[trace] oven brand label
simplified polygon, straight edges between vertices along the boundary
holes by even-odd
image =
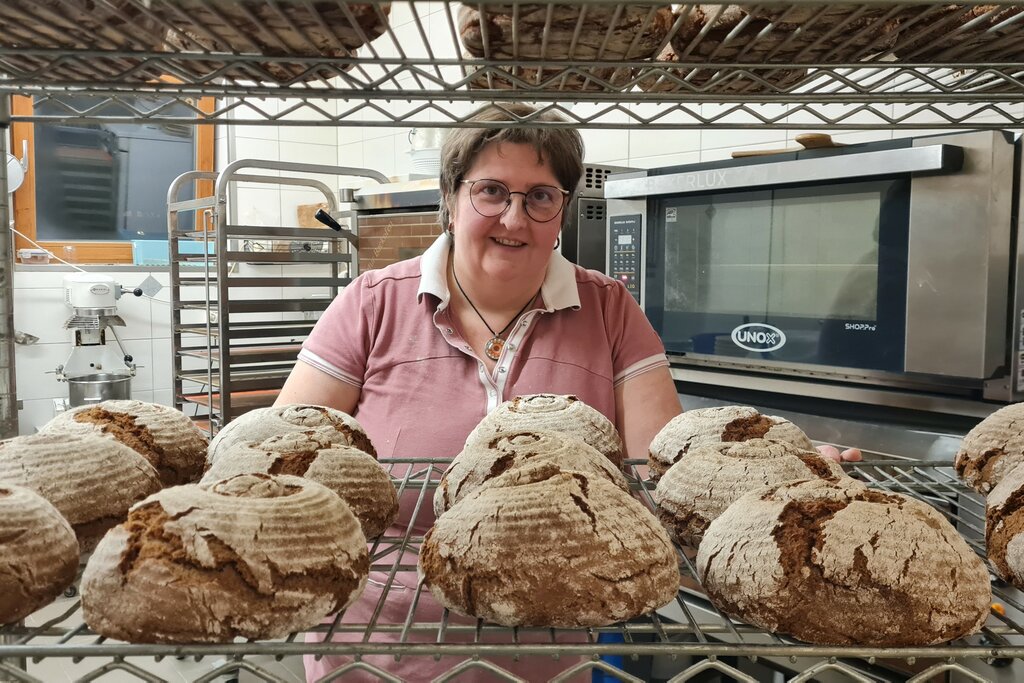
[[[782,347],[786,342],[786,334],[781,330],[771,325],[759,323],[748,323],[737,327],[731,332],[731,340],[738,346],[749,351],[764,352],[776,350]]]
[[[680,174],[680,181],[684,189],[693,190],[711,189],[722,186],[727,184],[727,175],[725,169],[713,169],[708,171],[696,172]]]

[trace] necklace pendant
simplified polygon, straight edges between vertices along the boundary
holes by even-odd
[[[488,340],[484,349],[486,355],[491,359],[497,361],[499,358],[506,340],[496,336]]]

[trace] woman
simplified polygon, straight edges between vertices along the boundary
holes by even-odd
[[[573,393],[608,417],[619,429],[628,457],[644,457],[654,435],[681,410],[662,344],[624,285],[602,274],[572,265],[556,251],[566,206],[583,173],[583,143],[576,129],[510,126],[506,113],[493,111],[473,119],[485,127],[454,130],[442,148],[439,218],[445,230],[423,256],[361,275],[332,303],[305,343],[295,367],[278,398],[279,404],[300,402],[327,405],[354,415],[368,432],[381,458],[449,458],[461,451],[468,433],[490,409],[514,396],[535,393]],[[367,661],[407,680],[428,680],[461,660],[436,661],[424,658],[366,657]],[[403,623],[414,599],[416,578],[412,571],[396,575],[377,623]],[[344,623],[366,623],[371,618],[387,576],[372,575],[365,596],[346,612]],[[561,661],[495,662],[532,680],[543,679],[575,662]],[[425,592],[418,597],[415,621],[439,622],[441,610]],[[307,676],[314,680],[349,659],[328,657],[319,662],[307,659]],[[405,496],[403,515],[392,535],[405,533],[414,496]],[[412,533],[422,535],[433,520],[421,510]],[[547,112],[533,120],[542,123],[565,122]],[[511,106],[517,117],[534,113],[530,106]],[[401,562],[414,566],[416,557],[410,552]]]

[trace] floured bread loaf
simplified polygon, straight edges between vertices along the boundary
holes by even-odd
[[[205,465],[208,440],[186,415],[179,411],[163,405],[133,400],[110,400],[98,404],[81,406],[60,414],[43,427],[42,432],[58,434],[86,431],[102,434],[137,450],[157,471],[164,486],[196,482],[199,478]]]
[[[986,546],[988,556],[998,575],[1018,588],[1024,588],[1024,534],[1020,533],[1024,530],[1024,467],[1016,467],[1006,474],[992,490],[987,497],[986,514]]]
[[[176,51],[206,51],[228,53],[258,54],[273,57],[293,55],[305,57],[354,58],[356,49],[383,34],[387,28],[390,4],[349,3],[344,6],[330,1],[267,3],[260,0],[237,0],[212,6],[204,0],[176,0],[174,9],[165,3],[152,7],[155,12],[170,23],[164,35],[168,47]],[[260,63],[259,67],[275,79],[289,79],[312,80],[320,76],[318,69],[309,70],[309,63],[290,63],[278,61]],[[192,20],[187,24],[180,21],[179,12],[185,13]],[[217,62],[214,56],[209,63],[231,67],[232,63]],[[202,31],[192,28],[193,24],[202,27]],[[249,72],[259,80],[260,74]]]
[[[955,457],[954,468],[967,485],[982,493],[987,493],[995,487],[1006,474],[1024,462],[1024,402],[1003,407],[988,416],[966,434]]]
[[[139,453],[115,440],[90,432],[80,433],[27,435],[0,442],[0,480],[29,488],[50,502],[73,527],[83,552],[91,550],[107,530],[124,520],[130,506],[162,488],[157,472]]]
[[[483,418],[467,439],[467,444],[480,440],[489,440],[492,435],[501,432],[522,431],[556,431],[580,439],[604,455],[617,467],[621,468],[624,457],[622,441],[614,425],[601,413],[574,396],[570,395],[535,394],[516,397],[499,405]]]
[[[74,581],[79,563],[79,546],[72,528],[53,505],[34,492],[26,488],[0,482],[0,625],[18,621],[55,599]]]
[[[1002,61],[1019,61],[1021,53],[1019,37],[1021,22],[1014,20],[1024,9],[1019,6],[975,5],[952,4],[933,8],[926,14],[908,11],[907,14],[916,19],[912,25],[906,21],[893,52],[899,57],[911,61],[956,61],[969,54],[971,62]]]
[[[213,483],[167,488],[132,508],[126,522],[106,535],[87,564],[81,583],[83,615],[88,626],[101,635],[131,642],[158,643],[227,642],[238,636],[263,640],[313,626],[326,616],[350,604],[362,591],[369,571],[366,542],[355,516],[337,495],[320,485],[295,476],[241,475]]]
[[[489,482],[444,513],[426,535],[419,556],[420,572],[427,586],[441,604],[461,614],[479,617],[501,625],[570,628],[606,625],[649,613],[673,599],[680,581],[675,550],[657,519],[639,502],[602,477],[575,472],[564,472],[551,463],[518,467]]]
[[[709,597],[723,611],[759,627],[815,644],[878,647],[912,647],[941,643],[977,632],[989,613],[991,590],[986,566],[941,514],[919,500],[896,494],[877,492],[849,478],[833,482],[818,479],[759,488],[739,498],[706,529],[697,557],[698,574]]]
[[[526,464],[549,463],[567,471],[575,471],[602,477],[628,493],[629,487],[625,477],[606,457],[582,441],[569,435],[550,431],[499,432],[486,440],[482,438],[472,439],[454,459],[440,480],[434,496],[434,510],[436,515],[440,515],[485,483],[512,469]]]
[[[222,450],[236,443],[247,442],[261,442],[272,437],[291,432],[316,432],[316,438],[333,443],[353,446],[376,458],[376,452],[366,433],[356,420],[344,412],[322,406],[303,404],[293,404],[259,409],[248,412],[233,420],[216,434],[209,446],[208,463],[213,464]]]
[[[681,544],[698,547],[709,524],[725,511],[727,507],[745,493],[757,488],[793,480],[817,478],[835,480],[845,476],[841,467],[813,450],[806,450],[788,443],[763,439],[753,439],[742,442],[730,442],[700,447],[692,450],[669,469],[658,483],[653,496],[658,506],[658,517]]]
[[[202,482],[208,483],[246,473],[283,474],[302,477],[325,486],[340,496],[351,509],[359,521],[364,534],[368,539],[378,537],[396,520],[399,509],[397,492],[389,476],[372,456],[354,447],[335,443],[319,437],[316,431],[290,433],[273,437],[260,443],[240,443],[222,451],[220,456],[204,476]]]
[[[527,90],[590,91],[602,91],[625,86],[635,76],[635,70],[628,68],[588,67],[571,68],[510,66],[491,66],[487,69],[481,69],[474,74],[469,83],[471,89]]]
[[[804,449],[812,449],[813,445],[806,435],[796,426],[784,418],[762,415],[754,408],[743,406],[725,406],[690,410],[674,418],[656,435],[651,444],[648,458],[651,471],[651,478],[657,480],[675,463],[688,452],[696,447],[727,442],[740,442],[755,438],[766,438],[790,443]]]

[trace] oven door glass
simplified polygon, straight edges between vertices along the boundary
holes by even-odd
[[[651,201],[645,306],[669,353],[711,355],[769,364],[779,362],[898,371],[903,369],[904,351],[910,179],[890,179],[864,182],[671,197]]]

